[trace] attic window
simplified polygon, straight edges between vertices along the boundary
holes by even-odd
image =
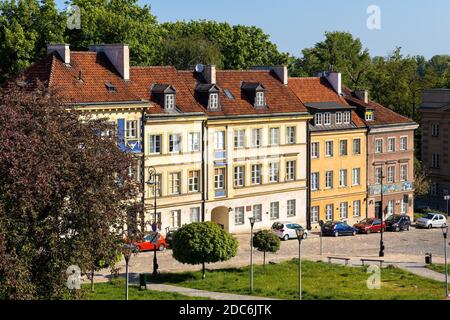
[[[109,92],[117,92],[117,88],[112,84],[111,83],[107,83],[105,84],[108,91]]]
[[[265,95],[264,91],[258,91],[256,92],[255,103],[255,107],[264,107],[266,105],[265,100]]]
[[[234,100],[235,98],[234,96],[229,89],[225,89],[224,92],[227,98],[231,100]]]
[[[365,113],[365,120],[368,121],[374,121],[374,111],[372,110],[367,110]]]
[[[175,94],[165,94],[165,109],[168,110],[174,110],[175,108]]]
[[[216,93],[212,93],[210,94],[209,103],[209,109],[214,110],[220,109],[219,108],[219,95]]]

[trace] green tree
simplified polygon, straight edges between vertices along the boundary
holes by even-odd
[[[205,264],[218,262],[222,261],[226,261],[236,256],[238,247],[238,242],[232,235],[220,228],[220,226],[212,222],[204,222],[200,223],[193,223],[182,227],[174,233],[173,252],[173,257],[181,263],[195,265],[202,264],[202,278],[205,279]]]
[[[117,145],[117,137],[100,135],[99,132],[112,129],[111,125],[101,120],[81,119],[81,114],[74,110],[68,112],[55,93],[39,83],[35,90],[18,82],[0,90],[0,194],[0,261],[7,261],[6,265],[1,266],[0,281],[0,299],[58,299],[66,295],[67,268],[72,265],[78,265],[85,274],[101,259],[113,264],[112,259],[108,261],[111,252],[119,250],[117,237],[123,235],[132,198],[136,199],[139,189],[137,184],[128,174],[129,167],[134,161],[131,156],[120,151]]]
[[[263,252],[263,264],[265,267],[266,261],[266,252],[270,252],[274,253],[280,250],[280,240],[278,236],[267,230],[261,230],[256,233],[253,237],[253,246],[259,251]]]
[[[425,171],[423,167],[421,162],[416,158],[414,160],[414,180],[415,178],[414,184],[415,196],[418,197],[425,196],[429,194],[430,186],[430,180],[428,175]]]
[[[294,75],[303,76],[311,76],[314,72],[321,71],[335,71],[343,73],[343,83],[354,89],[363,88],[366,84],[366,75],[371,62],[368,49],[364,49],[359,38],[354,38],[349,32],[343,32],[335,31],[333,32],[325,32],[325,40],[317,43],[313,48],[307,48],[302,51],[303,56],[296,61],[293,71]]]
[[[180,38],[164,40],[161,45],[161,50],[159,60],[159,65],[168,65],[176,67],[179,70],[183,70],[192,69],[196,64],[215,65],[219,68],[223,68],[223,56],[219,49],[209,41],[195,36],[188,36]]]

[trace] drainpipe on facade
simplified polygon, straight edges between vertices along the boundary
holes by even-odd
[[[141,161],[141,171],[142,197],[142,206],[144,222],[145,224],[145,185],[146,187],[145,178],[145,108],[146,107],[142,108],[141,125],[141,149],[142,154]]]
[[[368,129],[366,136],[366,207],[366,219],[368,218],[368,214],[369,198],[369,189],[370,185],[369,180],[370,182],[369,171],[369,137],[370,129]]]
[[[201,220],[203,222],[205,222],[205,211],[206,193],[208,189],[207,186],[207,182],[205,178],[206,176],[207,178],[206,172],[207,168],[205,158],[205,152],[207,152],[207,139],[205,139],[206,125],[206,120],[202,121],[202,131],[201,135],[202,145],[201,155],[202,153],[201,166],[201,175],[202,187],[201,185],[202,191],[202,202],[201,215],[202,213]]]
[[[311,222],[311,190],[310,186],[311,180],[311,149],[310,151],[311,145],[311,140],[309,126],[309,120],[306,124],[306,131],[307,145],[306,150],[307,148],[306,165],[306,171],[307,175],[306,179],[307,183],[306,190],[307,195],[306,198],[306,214],[307,226],[307,230],[311,230],[312,229]]]

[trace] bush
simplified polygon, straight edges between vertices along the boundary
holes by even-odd
[[[229,260],[237,255],[238,241],[230,234],[219,227],[216,223],[210,222],[204,222],[200,223],[193,223],[182,227],[174,233],[173,250],[173,257],[178,261],[185,264],[189,264],[193,265],[202,264],[202,278],[205,279],[205,263],[212,263]]]

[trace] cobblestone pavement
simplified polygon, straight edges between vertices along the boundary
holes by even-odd
[[[384,233],[385,253],[384,261],[388,264],[395,264],[399,266],[411,265],[423,267],[426,253],[433,254],[433,263],[443,263],[444,245],[442,233],[440,229],[429,230],[412,228],[409,232],[394,233],[390,232]],[[360,258],[378,258],[380,234],[360,235],[353,237],[322,237],[322,255],[320,255],[320,236],[315,233],[310,233],[309,238],[302,242],[302,258],[315,261],[321,260],[325,261],[327,256],[339,256],[351,258],[351,264],[358,264]],[[230,261],[208,265],[207,269],[215,269],[245,266],[249,264],[250,250],[250,234],[236,235],[239,242],[238,255]],[[200,266],[184,265],[174,260],[170,250],[157,253],[159,268],[160,272],[200,271]],[[130,263],[130,272],[137,274],[146,272],[151,273],[153,269],[153,252],[145,252],[132,257]],[[286,242],[282,242],[280,250],[277,254],[267,254],[267,260],[277,262],[289,260],[298,256],[298,241],[294,239]],[[105,281],[109,278],[110,270],[101,270],[96,277],[96,281]],[[256,264],[262,263],[263,254],[254,250],[254,260]],[[124,260],[118,264],[121,273],[125,271]]]

